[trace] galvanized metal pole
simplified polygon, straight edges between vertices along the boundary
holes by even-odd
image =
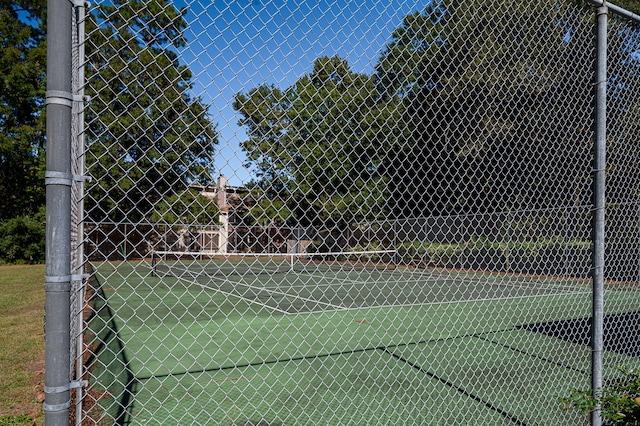
[[[47,86],[46,99],[47,167],[45,176],[46,192],[46,227],[45,326],[45,399],[44,404],[45,426],[69,426],[70,388],[70,298],[71,276],[70,268],[71,226],[71,110],[73,98],[71,84],[71,22],[72,4],[67,0],[48,0],[47,9]]]
[[[84,231],[83,227],[84,207],[84,183],[76,187],[77,193],[74,200],[77,204],[77,216],[75,225],[77,229],[76,252],[76,263],[73,267],[72,274],[80,275],[76,282],[78,287],[71,289],[76,291],[75,326],[76,333],[75,340],[76,347],[75,354],[75,376],[77,381],[83,381],[83,336],[82,332],[83,322],[83,305],[85,298],[85,286],[82,277],[84,270]],[[84,91],[85,77],[84,73],[85,49],[85,9],[88,5],[88,2],[79,7],[76,2],[75,11],[76,15],[75,24],[77,46],[71,46],[77,49],[77,55],[76,74],[77,80],[72,82],[72,88],[78,98],[84,100]],[[78,124],[77,133],[71,136],[77,139],[73,145],[72,161],[76,156],[76,173],[85,176],[85,161],[84,154],[77,158],[78,154],[84,152],[84,103],[76,103],[75,107],[79,106],[78,111],[71,110],[78,116]],[[75,396],[75,426],[81,426],[83,418],[82,414],[83,392],[82,386],[77,386]]]
[[[640,16],[634,13],[612,3],[605,0],[587,0],[587,2],[595,6],[601,6],[606,7],[609,11],[627,19],[629,19],[635,22],[640,22]]]
[[[595,126],[594,149],[594,196],[593,235],[593,284],[592,329],[592,391],[594,395],[600,392],[603,379],[603,345],[604,297],[605,207],[606,126],[606,114],[607,100],[606,96],[607,74],[607,40],[608,8],[604,5],[597,8],[596,15],[596,61],[595,84]],[[600,426],[602,422],[600,408],[592,411],[591,420],[593,426]]]

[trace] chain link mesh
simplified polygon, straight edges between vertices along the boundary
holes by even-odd
[[[608,42],[607,134],[607,178],[606,203],[605,278],[616,283],[633,283],[636,287],[640,281],[639,256],[640,207],[637,189],[640,177],[638,171],[640,122],[638,112],[640,65],[637,48],[640,38],[638,24],[631,25],[626,21],[615,18],[609,19]],[[619,367],[630,367],[608,356],[610,350],[640,359],[640,305],[635,301],[621,297],[612,288],[604,293],[604,371],[603,380],[606,385],[620,381],[622,375]]]
[[[82,254],[89,277],[83,298],[83,378],[88,380],[79,417],[84,424],[212,424],[235,425],[351,424],[586,424],[586,418],[563,409],[558,400],[573,389],[590,387],[591,260],[595,41],[592,8],[577,2],[444,1],[182,2],[118,0],[95,3],[85,18],[86,93],[92,99],[82,110],[84,152],[77,152],[92,180],[82,192]],[[640,219],[638,157],[640,32],[635,24],[612,17],[609,32],[607,231],[605,282],[605,380],[616,380],[615,365],[640,366],[639,339]]]
[[[71,117],[71,172],[73,176],[71,187],[71,262],[70,269],[72,276],[71,280],[70,303],[70,379],[78,382],[83,380],[83,317],[85,298],[84,271],[84,239],[82,223],[83,219],[84,186],[83,182],[85,178],[84,149],[84,69],[84,28],[85,6],[74,8],[72,16],[72,94],[74,98]],[[72,398],[76,404],[74,413],[81,413],[82,390],[80,386]],[[76,424],[81,424],[81,416],[76,414]]]

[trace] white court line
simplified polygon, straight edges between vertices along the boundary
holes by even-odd
[[[361,281],[347,278],[329,277],[325,275],[318,275],[305,273],[301,273],[297,272],[295,276],[302,276],[306,277],[319,279],[325,281],[329,280],[331,282],[324,284],[318,284],[318,286],[329,287],[334,286],[333,282],[337,282],[338,285],[343,284],[371,284],[371,281],[365,280]],[[402,283],[408,283],[406,284],[424,282],[424,279],[408,279],[404,278],[399,280],[397,278],[394,280],[379,280],[374,282],[379,283],[393,283],[397,284]],[[293,285],[289,287],[295,288],[300,287],[305,287],[304,283],[296,286]]]
[[[191,285],[196,285],[204,289],[215,291],[222,294],[229,296],[235,297],[250,303],[256,304],[260,306],[265,307],[284,314],[289,314],[288,312],[265,304],[258,301],[254,298],[248,298],[241,295],[225,291],[218,288],[211,287],[200,283],[189,280],[180,276],[166,275],[164,276],[174,278],[179,281],[184,281]]]
[[[430,284],[430,280],[443,281],[448,281],[454,284],[463,285],[468,283],[518,289],[541,290],[564,290],[574,293],[582,294],[581,288],[568,285],[540,282],[525,282],[491,281],[477,277],[459,278],[448,276],[425,274],[421,278],[411,277],[395,277],[395,279],[379,280],[374,281],[375,284],[394,284],[399,285],[424,284]],[[297,277],[305,277],[314,278],[322,282],[314,284],[319,288],[324,287],[363,285],[371,285],[371,281],[346,278],[301,272],[291,272]],[[292,289],[301,288],[307,288],[306,283],[288,285],[287,287]],[[276,287],[259,287],[262,289],[277,292],[280,285]],[[194,278],[201,276],[196,274],[190,274],[187,270],[183,270],[184,274],[188,275]],[[271,272],[275,275],[281,275],[278,271],[270,271],[265,269],[265,272]],[[225,277],[225,281],[242,284],[240,281],[233,281]],[[218,276],[206,275],[215,280]],[[286,277],[288,273],[283,273],[282,276]],[[340,271],[343,273],[349,273],[349,271]],[[350,273],[358,273],[355,270]]]
[[[539,290],[549,291],[552,290],[565,290],[571,293],[583,294],[583,290],[579,287],[541,282],[530,282],[514,283],[507,281],[490,281],[480,278],[467,278],[463,279],[451,277],[435,276],[426,274],[420,278],[405,278],[397,277],[396,279],[378,280],[373,282],[377,284],[399,284],[407,285],[424,283],[429,284],[430,280],[437,280],[448,281],[454,284],[463,285],[468,283],[518,289]],[[359,280],[346,278],[330,277],[323,275],[300,273],[296,273],[297,276],[315,278],[324,282],[315,285],[318,287],[325,287],[353,285],[370,285],[372,281],[366,280]],[[301,284],[288,286],[291,288],[305,288],[306,284],[302,283]]]
[[[325,305],[334,308],[330,310],[337,310],[344,309],[344,306],[321,302],[315,299],[305,298],[305,297],[293,295],[289,293],[275,290],[266,287],[251,285],[243,282],[226,279],[219,280],[220,281],[231,284],[238,284],[246,287],[273,294],[278,294],[286,297],[287,298],[292,298],[310,302],[320,305]],[[228,295],[237,297],[243,300],[247,301],[287,314],[291,314],[291,312],[285,311],[271,306],[253,298],[247,298],[240,294],[229,292],[197,282],[197,276],[190,276],[194,281],[188,280],[182,276],[177,276],[167,275],[177,279],[189,282],[203,288],[219,292]]]
[[[257,289],[262,291],[266,291],[273,294],[279,294],[287,297],[291,297],[297,299],[323,305],[329,306],[338,309],[343,307],[340,305],[334,305],[329,303],[317,301],[316,299],[313,299],[295,295],[263,286],[250,285],[246,283],[235,281],[228,280],[223,280],[228,283],[239,284],[251,288]]]
[[[395,304],[355,307],[342,307],[335,312],[356,311],[390,308],[401,308],[412,307],[444,305],[459,303],[486,302],[504,301],[509,300],[523,299],[560,296],[573,295],[591,294],[591,292],[587,291],[586,292],[564,293],[537,295],[519,296],[490,298],[470,299],[462,300],[455,300],[436,302],[430,302],[407,304]],[[310,311],[308,312],[299,312],[289,313],[289,315],[303,315],[327,312],[328,311]]]
[[[203,275],[189,275],[186,270],[184,275],[190,276],[194,281],[189,280],[181,276],[165,275],[180,280],[186,281],[191,284],[195,284],[202,288],[212,290],[226,295],[235,297],[260,306],[268,308],[286,315],[301,315],[319,313],[330,311],[345,311],[400,307],[398,308],[407,307],[439,305],[458,303],[483,302],[505,300],[526,299],[530,298],[572,295],[590,294],[590,291],[579,291],[558,293],[529,295],[505,297],[454,300],[435,302],[430,302],[403,304],[392,304],[371,306],[351,307],[321,302],[315,299],[306,298],[263,286],[252,285],[239,281],[235,281],[227,279],[219,280],[226,283],[243,285],[247,287],[274,294],[278,294],[287,297],[311,302],[317,305],[325,305],[331,309],[313,310],[305,312],[291,312],[277,308],[259,301],[254,298],[245,297],[239,294],[208,286],[197,282],[197,278]],[[348,281],[341,281],[345,284],[371,284],[367,281]],[[402,283],[419,282],[425,282],[422,280],[413,279],[415,280],[403,280]],[[331,287],[335,284],[328,284],[324,285],[316,284],[317,287]],[[304,284],[299,286],[290,286],[287,288],[305,288]],[[504,283],[503,286],[518,288],[512,284]],[[310,274],[307,276],[318,278],[327,279],[323,276],[315,276]],[[481,279],[472,279],[465,282],[481,281]],[[464,284],[459,280],[451,279],[452,281]],[[529,286],[523,286],[523,288],[532,288]],[[332,279],[337,280],[337,276]],[[215,278],[209,276],[212,280]]]

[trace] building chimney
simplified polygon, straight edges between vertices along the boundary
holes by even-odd
[[[219,209],[223,209],[227,204],[226,188],[227,184],[227,179],[221,174],[218,179],[217,192],[217,202]]]

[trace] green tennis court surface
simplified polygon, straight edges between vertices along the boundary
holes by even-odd
[[[221,292],[285,313],[304,313],[334,310],[389,306],[402,306],[452,302],[576,294],[589,292],[590,281],[551,277],[498,274],[444,270],[428,270],[406,267],[397,267],[383,260],[361,259],[357,261],[343,260],[290,260],[285,258],[244,255],[238,258],[169,260],[154,265],[154,275],[161,277],[174,288],[182,287],[189,291]]]
[[[584,419],[561,409],[557,398],[566,395],[572,387],[589,387],[590,348],[579,340],[539,332],[541,323],[564,323],[590,316],[591,298],[585,281],[553,278],[413,269],[317,271],[265,274],[216,275],[196,273],[192,267],[180,274],[153,276],[147,263],[101,265],[96,272],[94,302],[96,313],[88,322],[96,337],[92,373],[105,393],[98,399],[116,424],[161,423],[168,413],[188,424],[204,424],[211,418],[225,425],[358,424],[471,424],[478,418],[489,424],[543,424],[538,415],[553,413],[558,425],[581,424]],[[607,301],[625,300],[624,306],[640,306],[638,287],[614,286],[606,292]],[[640,365],[639,357],[612,350],[605,353],[605,366]]]

